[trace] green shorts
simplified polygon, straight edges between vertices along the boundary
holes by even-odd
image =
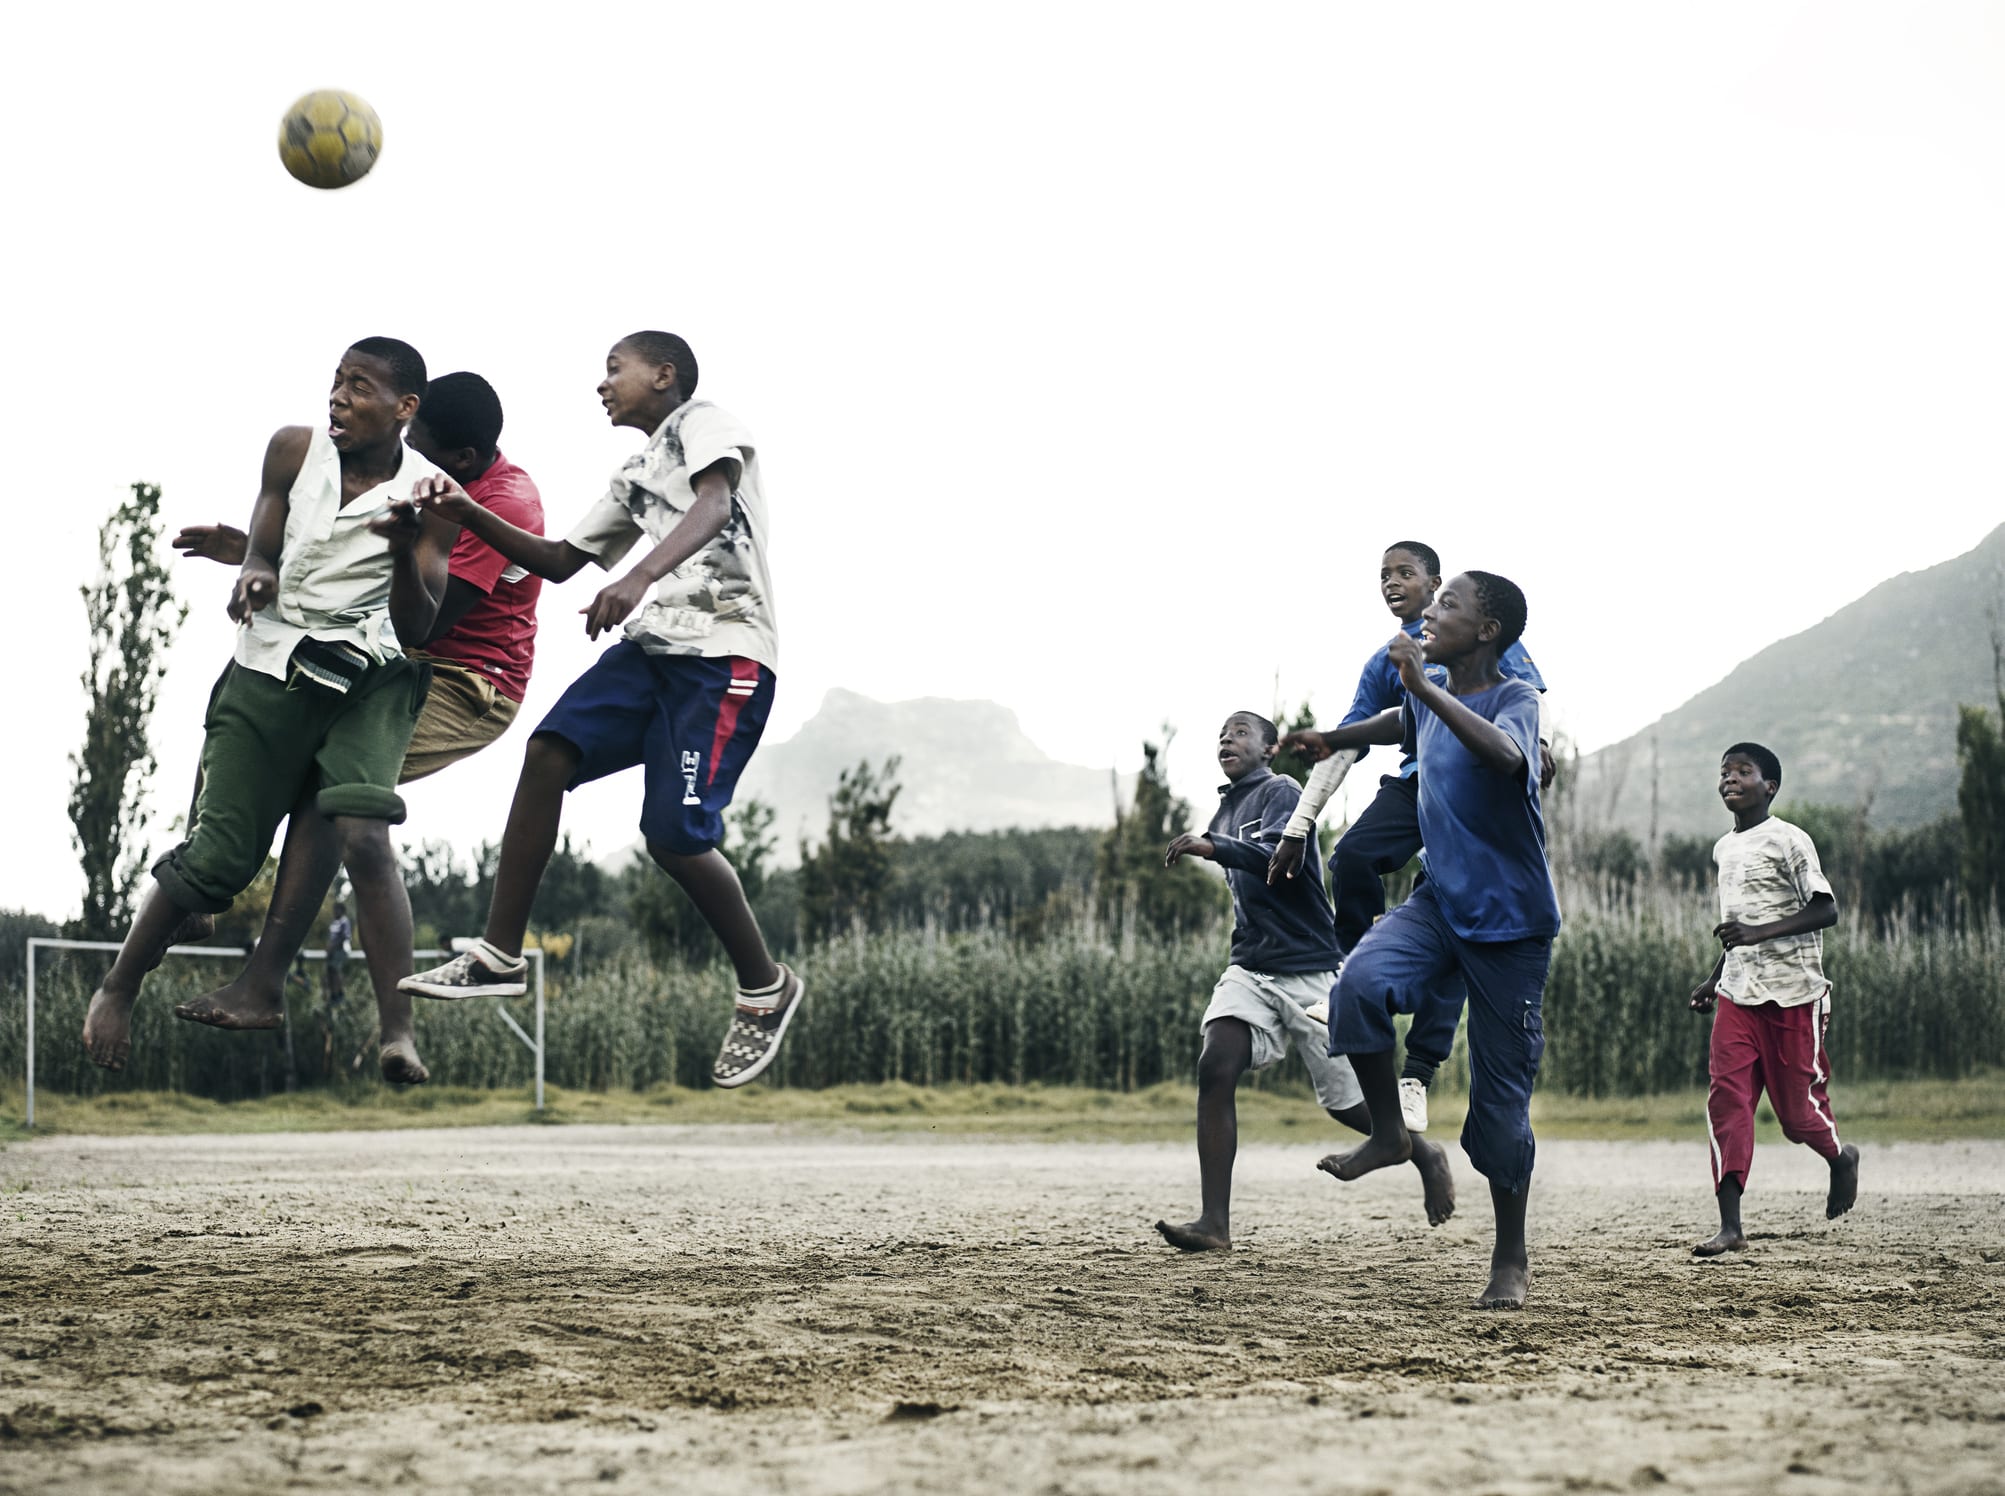
[[[429,669],[398,656],[369,670],[346,695],[286,682],[233,663],[213,690],[205,720],[201,794],[196,806],[192,837],[163,856],[153,867],[154,876],[177,905],[193,912],[222,913],[260,871],[279,825],[309,790],[321,815],[381,819],[397,825],[405,818],[405,805],[394,789],[427,687]]]

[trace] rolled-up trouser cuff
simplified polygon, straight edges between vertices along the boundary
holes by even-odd
[[[193,913],[222,914],[231,908],[234,895],[218,897],[195,886],[186,874],[182,858],[189,844],[184,842],[159,858],[151,868],[152,874],[175,906]]]
[[[363,784],[346,784],[319,790],[316,799],[316,806],[321,815],[331,818],[341,816],[383,820],[392,825],[402,824],[407,814],[404,801],[394,791],[378,786]]]

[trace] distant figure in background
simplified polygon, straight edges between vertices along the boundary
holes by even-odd
[[[1214,861],[1224,870],[1234,900],[1231,963],[1218,981],[1201,1023],[1197,1133],[1202,1205],[1200,1217],[1183,1225],[1156,1222],[1165,1240],[1184,1251],[1230,1250],[1230,1190],[1237,1145],[1236,1088],[1242,1074],[1279,1063],[1293,1044],[1308,1070],[1319,1103],[1333,1119],[1358,1132],[1371,1132],[1371,1120],[1348,1059],[1330,1055],[1328,1028],[1311,1013],[1326,1007],[1338,958],[1335,919],[1313,861],[1304,876],[1270,885],[1265,876],[1274,847],[1295,816],[1302,792],[1293,780],[1271,772],[1278,734],[1272,721],[1243,710],[1228,717],[1220,730],[1217,757],[1226,778],[1219,807],[1204,835],[1180,834],[1164,853],[1167,866],[1188,855]],[[1422,1176],[1429,1224],[1438,1226],[1454,1212],[1453,1176],[1443,1150],[1415,1137],[1410,1157]]]
[[[346,912],[345,902],[336,900],[333,909],[333,916],[327,935],[323,976],[324,996],[330,1005],[340,1002],[345,996],[345,968],[348,961],[352,926]]]
[[[1710,1040],[1708,1124],[1720,1228],[1714,1237],[1694,1248],[1694,1256],[1711,1257],[1746,1248],[1740,1205],[1752,1159],[1756,1105],[1765,1090],[1787,1139],[1809,1145],[1830,1164],[1827,1220],[1849,1211],[1856,1201],[1859,1155],[1856,1146],[1840,1143],[1827,1092],[1828,1064],[1823,1041],[1829,1018],[1830,985],[1821,967],[1821,931],[1837,922],[1837,904],[1808,834],[1769,813],[1783,774],[1776,754],[1756,743],[1738,743],[1722,757],[1718,792],[1736,824],[1714,847],[1722,921],[1713,931],[1724,949],[1710,975],[1691,993],[1690,1006],[1701,1013],[1717,1009]]]

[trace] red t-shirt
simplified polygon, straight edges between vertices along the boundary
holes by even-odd
[[[503,579],[511,564],[470,529],[462,529],[449,558],[449,573],[484,593],[449,631],[423,646],[423,653],[463,664],[487,674],[498,692],[519,703],[525,695],[533,663],[536,610],[542,579],[529,573],[516,580]],[[544,532],[544,516],[539,492],[529,475],[497,452],[495,461],[480,478],[467,485],[466,493],[482,506],[520,528],[541,536]]]

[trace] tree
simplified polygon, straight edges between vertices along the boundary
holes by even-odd
[[[1959,706],[1957,746],[1961,772],[1958,801],[1962,830],[1962,874],[1967,896],[1974,911],[1994,909],[2005,915],[2005,733],[1999,724],[2005,721],[2005,690],[1999,692],[2000,719],[1995,720],[1984,707]]]
[[[814,940],[861,925],[872,930],[881,927],[894,870],[890,819],[901,788],[896,778],[901,759],[893,755],[874,771],[866,759],[840,774],[837,790],[829,797],[830,815],[826,844],[817,852],[803,844],[800,877],[801,920],[804,938]]]
[[[2005,571],[2000,571],[1996,596],[1988,608],[1993,659],[1993,687],[2000,711],[1995,723],[1986,707],[1959,705],[1956,741],[1960,772],[1958,806],[1962,829],[1961,872],[1966,897],[1975,913],[1995,911],[2005,915]]]
[[[1291,778],[1304,785],[1314,764],[1295,752],[1281,752],[1276,755],[1270,766],[1274,773]],[[1312,729],[1316,725],[1314,711],[1306,698],[1297,708],[1292,718],[1278,715],[1275,719],[1280,734],[1283,738],[1293,731]]]
[[[95,580],[81,588],[90,631],[89,655],[82,681],[89,699],[83,745],[71,758],[74,774],[68,809],[86,888],[78,931],[88,937],[117,938],[130,919],[133,887],[148,863],[146,789],[157,764],[150,743],[150,723],[166,668],[166,653],[188,609],[174,601],[170,576],[157,554],[161,489],[138,481],[99,532],[99,569]]]
[[[1173,869],[1164,867],[1163,854],[1172,837],[1186,829],[1193,829],[1191,805],[1172,793],[1163,763],[1175,730],[1165,724],[1162,744],[1143,742],[1144,765],[1136,780],[1133,798],[1101,841],[1096,860],[1096,885],[1100,916],[1113,922],[1131,918],[1146,929],[1162,936],[1198,927],[1216,918],[1229,897],[1222,879],[1211,878],[1195,859],[1186,859]]]

